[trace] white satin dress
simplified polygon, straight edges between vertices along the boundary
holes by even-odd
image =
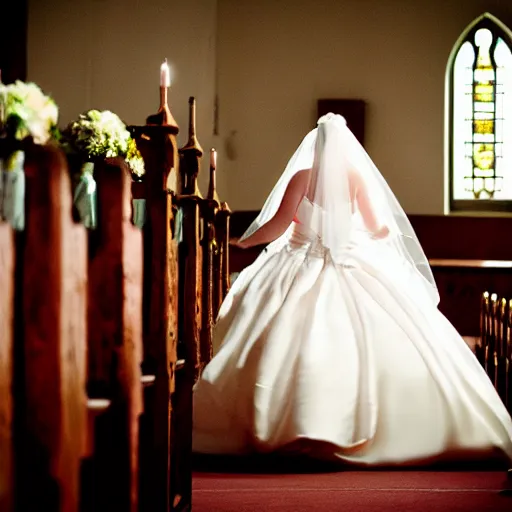
[[[496,452],[512,459],[512,423],[511,418],[483,369],[465,342],[438,309],[426,290],[416,269],[397,256],[386,240],[369,242],[368,235],[361,232],[346,249],[346,257],[342,264],[335,264],[315,234],[294,223],[287,236],[271,244],[236,280],[221,308],[214,333],[215,355],[204,371],[194,390],[193,450],[205,454],[244,454],[293,450],[299,440],[310,456],[364,465],[410,464],[470,456],[486,456]],[[298,220],[309,204],[305,199],[298,210]]]

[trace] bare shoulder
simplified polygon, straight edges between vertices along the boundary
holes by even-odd
[[[348,173],[348,178],[351,182],[356,184],[361,182],[362,180],[360,175],[355,169],[351,168],[349,168]]]
[[[304,180],[309,180],[311,169],[303,169],[299,171],[293,176],[292,181],[295,180],[301,181]]]
[[[291,179],[286,188],[284,196],[284,201],[287,202],[291,201],[293,202],[303,197],[307,189],[309,184],[310,174],[310,169],[305,169],[297,172]]]
[[[294,175],[290,181],[289,187],[293,187],[302,188],[308,184],[310,179],[311,169],[304,169],[299,171]]]

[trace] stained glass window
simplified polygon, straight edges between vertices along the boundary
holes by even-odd
[[[480,210],[487,211],[512,209],[512,32],[494,17],[486,14],[471,24],[458,41],[449,64],[449,146],[450,210]]]

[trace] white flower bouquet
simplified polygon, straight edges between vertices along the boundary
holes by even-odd
[[[63,143],[65,148],[69,153],[77,155],[84,161],[89,161],[93,162],[110,158],[120,157],[125,158],[133,174],[140,177],[144,172],[144,163],[135,143],[125,125],[117,115],[110,111],[91,110],[81,115],[77,120],[70,123],[63,134]]]
[[[94,179],[94,168],[96,163],[113,158],[124,158],[134,178],[140,178],[144,173],[144,162],[134,140],[131,136],[125,125],[117,115],[110,111],[91,110],[80,115],[77,120],[71,122],[63,133],[62,144],[71,162],[75,161],[75,165],[71,164],[73,169],[80,168],[80,173],[75,173],[74,202],[79,215],[86,227],[96,228],[96,183]]]
[[[94,162],[108,158],[121,157],[125,159],[132,173],[140,178],[144,173],[144,161],[135,143],[125,125],[117,115],[109,111],[90,110],[84,114],[80,114],[77,120],[70,123],[63,134],[63,144],[68,153],[78,156],[81,160]]]
[[[58,137],[58,108],[52,98],[44,94],[40,88],[34,83],[19,81],[9,84],[0,83],[0,137],[1,142],[0,157],[0,216],[10,222],[14,229],[20,230],[24,229],[24,207],[25,183],[24,166],[26,141],[41,145],[46,144],[50,139]]]
[[[26,83],[19,80],[11,84],[0,84],[0,111],[3,135],[18,141],[23,141],[28,138],[32,138],[35,144],[45,144],[58,133],[57,125],[58,119],[58,108],[52,98],[44,94],[40,88],[34,83]]]
[[[124,124],[117,115],[109,111],[90,110],[84,114],[81,114],[77,120],[70,123],[64,134],[65,142],[70,145],[72,151],[82,155],[87,159],[103,159],[126,155],[128,148],[128,143],[130,139],[130,135]]]

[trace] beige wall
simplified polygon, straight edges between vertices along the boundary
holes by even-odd
[[[512,2],[508,0],[110,0],[29,0],[28,75],[58,100],[64,123],[87,108],[113,109],[128,123],[140,123],[157,108],[159,67],[164,56],[170,60],[176,74],[171,92],[172,109],[181,127],[180,144],[186,135],[188,95],[198,97],[198,133],[205,152],[213,145],[219,149],[218,181],[221,195],[235,209],[259,209],[286,162],[306,131],[314,125],[317,98],[360,98],[367,101],[367,148],[408,212],[440,214],[443,210],[444,88],[446,64],[453,44],[466,25],[487,10],[512,27]],[[220,101],[220,137],[213,137],[213,103],[217,87]],[[203,169],[201,183],[204,191],[208,173]]]
[[[303,135],[314,124],[317,98],[359,98],[367,101],[367,149],[409,213],[443,214],[444,89],[446,64],[453,45],[468,23],[487,10],[512,26],[512,2],[507,0],[260,0],[251,2],[240,0],[220,0],[218,52],[221,136],[227,139],[234,130],[232,145],[236,159],[222,163],[229,178],[229,199],[233,209],[254,209],[259,208]]]
[[[197,97],[197,118],[199,139],[206,153],[213,144],[213,115],[216,25],[216,0],[29,0],[28,55],[28,79],[35,81],[54,96],[60,107],[62,123],[66,123],[83,111],[92,108],[113,110],[128,124],[143,123],[147,115],[157,112],[159,98],[159,71],[162,60],[166,57],[172,66],[175,75],[170,94],[171,107],[181,129],[179,144],[186,142],[188,117],[188,96]],[[206,192],[207,167],[202,174],[202,189]]]

